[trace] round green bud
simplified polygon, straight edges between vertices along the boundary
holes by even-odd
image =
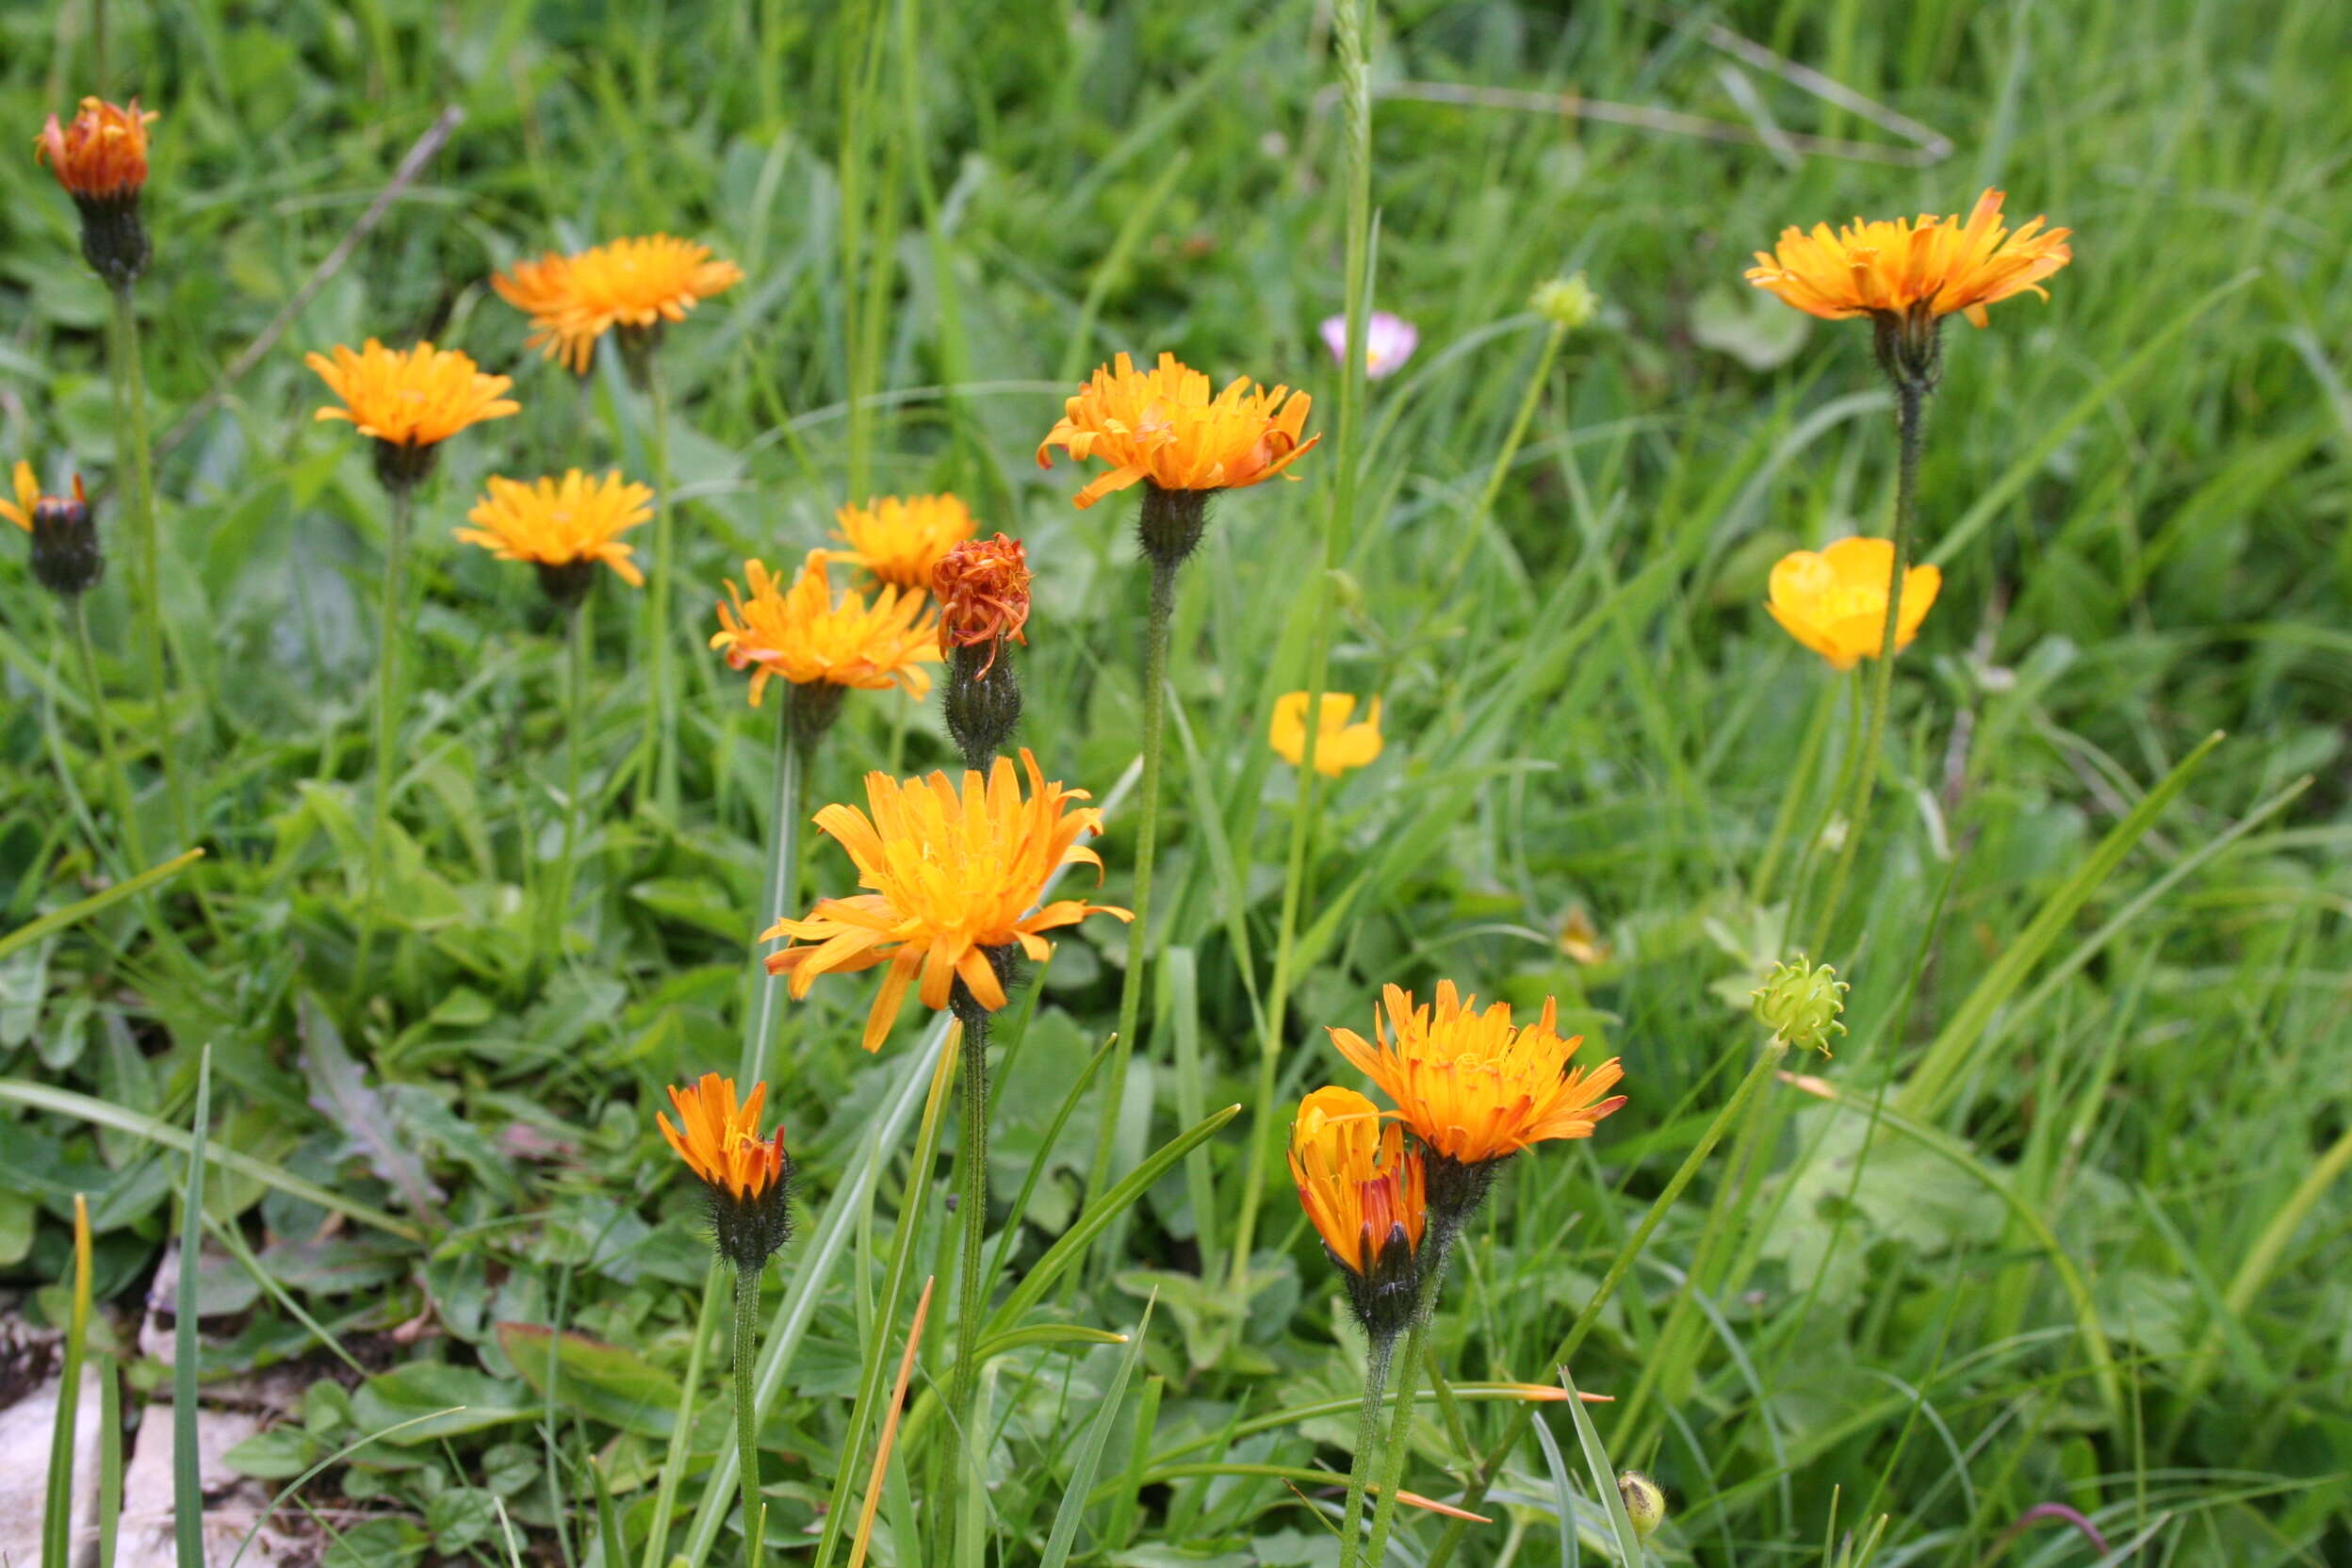
[[[1827,965],[1815,965],[1801,956],[1776,965],[1752,996],[1754,1013],[1782,1042],[1817,1049],[1830,1055],[1829,1037],[1847,1033],[1840,1020],[1847,985],[1837,978],[1835,969]]]
[[[1619,1476],[1617,1483],[1621,1497],[1637,1538],[1646,1540],[1665,1518],[1666,1505],[1663,1492],[1655,1481],[1640,1471],[1626,1470]]]
[[[1581,273],[1565,278],[1549,280],[1538,286],[1531,297],[1530,305],[1534,312],[1562,329],[1575,330],[1590,324],[1597,314],[1600,301]]]

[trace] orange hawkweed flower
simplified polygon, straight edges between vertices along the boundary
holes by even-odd
[[[1792,637],[1840,671],[1851,669],[1861,659],[1880,656],[1893,564],[1893,543],[1883,538],[1849,537],[1836,541],[1819,552],[1798,550],[1786,555],[1772,568],[1767,610]],[[1898,652],[1911,644],[1940,590],[1940,569],[1929,564],[1911,567],[1903,577],[1895,645]]]
[[[1031,605],[1029,571],[1022,544],[1000,531],[988,540],[968,540],[948,551],[935,566],[930,586],[940,606],[939,643],[942,656],[956,647],[992,644],[991,653],[979,673],[985,675],[1005,639],[1025,645],[1024,628]]]
[[[1807,233],[1793,226],[1784,230],[1772,253],[1758,252],[1745,279],[1807,314],[1825,318],[1963,315],[1974,327],[1987,324],[1986,306],[2025,291],[2047,297],[2041,282],[2070,263],[2069,229],[2043,231],[2039,215],[2012,233],[2002,221],[2003,191],[1987,188],[1967,219],[1921,215],[1918,220],[1855,220],[1833,233],[1824,222]]]
[[[1303,1207],[1331,1260],[1347,1273],[1351,1300],[1367,1331],[1377,1337],[1393,1334],[1409,1321],[1417,1284],[1416,1261],[1429,1220],[1423,1155],[1406,1150],[1403,1130],[1394,1121],[1384,1122],[1376,1106],[1361,1093],[1345,1087],[1324,1086],[1304,1097],[1291,1129],[1287,1161]]]
[[[431,464],[430,449],[471,425],[518,413],[520,405],[503,396],[513,385],[510,378],[486,374],[463,351],[438,349],[426,340],[406,351],[391,351],[370,337],[357,352],[338,344],[330,357],[312,351],[304,361],[344,405],[318,408],[314,416],[318,421],[343,420],[378,443],[379,472],[391,483],[415,482]]]
[[[528,484],[495,475],[486,480],[486,493],[466,514],[475,527],[453,530],[455,539],[485,547],[500,560],[532,563],[540,568],[543,583],[556,578],[563,586],[584,592],[589,580],[585,571],[600,561],[631,586],[643,586],[644,576],[632,560],[632,547],[618,536],[651,518],[653,493],[646,485],[625,482],[616,470],[597,481],[574,468],[560,479],[543,476]],[[577,602],[577,592],[569,598],[550,585],[548,593],[560,602]]]
[[[670,1086],[667,1093],[679,1120],[674,1127],[666,1114],[657,1112],[657,1121],[667,1143],[707,1189],[719,1250],[739,1268],[756,1270],[790,1237],[788,1189],[791,1168],[780,1125],[770,1139],[761,1139],[758,1128],[767,1086],[758,1083],[739,1106],[734,1081],[709,1071],[690,1087]]]
[[[1462,999],[1449,980],[1438,984],[1434,1007],[1416,1006],[1411,994],[1393,985],[1383,988],[1383,1007],[1376,1007],[1373,1040],[1339,1027],[1328,1031],[1337,1050],[1396,1103],[1405,1124],[1435,1153],[1460,1166],[1478,1166],[1503,1159],[1544,1140],[1592,1136],[1597,1123],[1625,1103],[1623,1096],[1602,1098],[1624,1075],[1618,1058],[1588,1071],[1568,1065],[1583,1040],[1557,1034],[1557,1003],[1547,997],[1537,1022],[1515,1026],[1510,1004],[1498,1002],[1479,1012],[1475,998]]]
[[[30,564],[36,580],[52,592],[70,599],[92,587],[103,573],[104,558],[80,475],[74,476],[71,497],[44,495],[32,466],[22,460],[15,465],[11,477],[15,501],[0,500],[0,514],[30,535]]]
[[[125,108],[90,95],[82,99],[75,118],[64,124],[52,113],[35,142],[35,157],[50,168],[63,188],[78,201],[106,201],[138,195],[149,176],[147,126],[160,117],[155,111],[142,111],[135,96]]]
[[[972,537],[978,525],[961,500],[953,494],[903,498],[891,497],[871,499],[866,506],[844,505],[837,514],[839,534],[852,553],[842,558],[859,562],[880,580],[909,589],[929,588],[938,564],[956,546]]]
[[[1350,694],[1328,692],[1321,696],[1315,767],[1321,775],[1336,777],[1349,770],[1368,765],[1380,756],[1384,746],[1380,727],[1380,702],[1376,696],[1370,703],[1364,720],[1348,725],[1357,699]],[[1284,694],[1275,703],[1267,742],[1275,752],[1295,767],[1302,765],[1306,740],[1305,719],[1310,694],[1302,691]]]
[[[1080,509],[1144,480],[1163,491],[1201,492],[1246,487],[1275,478],[1319,441],[1319,436],[1300,440],[1312,399],[1281,386],[1266,390],[1243,376],[1212,398],[1208,378],[1163,351],[1154,369],[1138,372],[1123,352],[1067,400],[1065,414],[1039,445],[1037,455],[1040,467],[1052,467],[1049,449],[1058,445],[1078,461],[1096,455],[1115,466],[1082,489],[1073,499]]]
[[[866,776],[868,810],[835,803],[816,813],[814,824],[848,850],[866,894],[820,900],[807,919],[780,919],[760,939],[788,938],[802,943],[766,956],[770,972],[790,974],[792,996],[803,999],[819,974],[890,965],[867,1021],[861,1044],[870,1052],[883,1044],[908,987],[919,982],[921,1002],[934,1010],[948,1007],[953,983],[959,980],[983,1008],[1004,1007],[1007,995],[987,950],[1019,944],[1031,958],[1043,959],[1052,951],[1040,934],[1101,912],[1130,920],[1128,910],[1066,899],[1039,905],[1052,875],[1066,864],[1102,865],[1098,855],[1080,841],[1102,832],[1101,811],[1070,805],[1091,797],[1044,780],[1033,754],[1019,754],[1031,789],[1024,799],[1011,760],[999,757],[987,776],[966,770],[959,793],[944,772],[902,782],[876,771]]]
[[[492,281],[500,296],[531,317],[535,330],[528,343],[582,375],[590,368],[596,340],[615,327],[650,335],[664,323],[681,321],[695,304],[734,286],[744,276],[736,263],[713,257],[709,247],[665,235],[618,239],[570,256],[550,253],[534,261],[523,261]]]
[[[924,595],[883,585],[871,602],[854,590],[833,596],[827,568],[834,552],[811,548],[801,570],[788,588],[758,560],[745,561],[748,596],[728,580],[728,600],[716,607],[722,629],[709,640],[734,669],[752,669],[748,702],[759,707],[765,682],[773,675],[798,685],[826,683],[846,688],[881,690],[895,684],[918,699],[929,689],[930,676],[920,664],[938,662],[936,625],[922,618]]]

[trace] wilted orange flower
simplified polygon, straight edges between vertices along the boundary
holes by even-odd
[[[1758,252],[1746,279],[1797,308],[1819,318],[1962,314],[1976,327],[1986,325],[1986,305],[2027,290],[2047,297],[2039,283],[2070,263],[2069,230],[2042,231],[2039,215],[2013,233],[2001,222],[2002,191],[1987,188],[1965,221],[1957,217],[1864,221],[1858,218],[1835,233],[1821,223],[1808,234],[1793,226],[1785,230],[1772,253]]]
[[[1377,696],[1370,702],[1364,721],[1348,725],[1357,699],[1350,694],[1328,692],[1322,694],[1315,755],[1315,770],[1326,776],[1337,776],[1348,770],[1367,765],[1380,756],[1384,746],[1380,727],[1380,703]],[[1268,738],[1270,746],[1294,767],[1302,765],[1306,738],[1305,717],[1310,693],[1299,691],[1283,694],[1276,699]]]
[[[918,590],[930,586],[936,566],[951,548],[975,534],[977,524],[962,501],[952,493],[910,498],[889,497],[871,499],[866,506],[846,505],[838,511],[839,535],[854,552],[842,558],[858,562],[882,581]]]
[[[601,561],[631,586],[642,586],[645,578],[632,560],[632,547],[617,536],[651,518],[653,492],[643,484],[625,482],[616,470],[596,481],[573,468],[560,480],[545,476],[528,484],[493,475],[486,482],[487,494],[467,514],[475,528],[453,530],[456,539],[487,548],[499,559],[556,566]]]
[[[1281,386],[1266,390],[1243,376],[1212,398],[1208,378],[1163,351],[1154,369],[1139,373],[1123,352],[1066,401],[1066,413],[1037,449],[1040,467],[1052,467],[1048,449],[1061,445],[1074,460],[1097,455],[1115,466],[1073,498],[1080,508],[1146,479],[1164,491],[1208,491],[1250,486],[1278,476],[1320,439],[1300,439],[1312,399]]]
[[[1616,1057],[1588,1072],[1568,1065],[1583,1040],[1557,1035],[1556,1002],[1547,997],[1537,1023],[1515,1027],[1510,1004],[1498,1003],[1478,1012],[1475,997],[1463,1001],[1448,980],[1437,987],[1434,1009],[1415,1006],[1411,994],[1393,985],[1384,988],[1385,1032],[1377,1007],[1373,1041],[1340,1027],[1328,1031],[1340,1053],[1396,1102],[1405,1124],[1433,1151],[1465,1166],[1498,1160],[1545,1139],[1590,1137],[1597,1122],[1623,1105],[1625,1097],[1602,1098],[1624,1075]]]
[[[1418,1252],[1428,1223],[1422,1155],[1405,1151],[1402,1128],[1393,1120],[1384,1122],[1375,1104],[1360,1093],[1344,1087],[1324,1086],[1304,1097],[1291,1129],[1288,1161],[1304,1209],[1335,1263],[1361,1278],[1374,1275],[1400,1232],[1407,1254]]]
[[[75,119],[64,124],[52,113],[35,142],[37,159],[48,164],[61,186],[77,200],[102,202],[138,194],[148,178],[148,125],[160,117],[153,111],[141,112],[137,97],[124,108],[93,96],[82,98]]]
[[[956,646],[1009,640],[1025,644],[1024,627],[1030,609],[1030,575],[1022,544],[1000,531],[988,540],[968,540],[944,554],[934,570],[931,587],[940,606],[939,643],[943,657]],[[979,673],[985,676],[994,662],[994,649]]]
[[[316,419],[350,421],[363,434],[389,445],[413,449],[435,445],[474,423],[517,414],[520,405],[503,397],[512,385],[511,378],[485,374],[464,351],[441,350],[426,340],[406,351],[390,351],[371,337],[358,352],[337,344],[331,358],[312,351],[304,360],[345,406],[318,408]]]
[[[1051,952],[1040,934],[1100,912],[1131,919],[1127,910],[1069,899],[1038,906],[1053,873],[1068,864],[1102,865],[1098,856],[1080,841],[1102,829],[1100,810],[1069,806],[1090,796],[1044,780],[1032,753],[1019,754],[1031,789],[1024,800],[1011,760],[999,757],[987,777],[966,770],[959,793],[943,772],[902,782],[879,772],[867,775],[868,811],[835,803],[817,812],[814,824],[847,849],[869,893],[820,901],[807,919],[781,919],[760,937],[808,942],[767,956],[769,972],[790,974],[792,995],[804,998],[818,974],[890,965],[868,1018],[862,1043],[871,1052],[883,1044],[908,986],[920,982],[920,1000],[933,1010],[948,1006],[953,981],[960,979],[982,1007],[1000,1009],[1007,999],[985,949],[1018,943],[1034,959]]]
[[[493,286],[501,296],[532,318],[535,331],[528,343],[581,374],[589,368],[597,338],[614,327],[645,330],[683,319],[696,303],[740,283],[743,273],[733,262],[713,258],[709,247],[664,235],[619,239],[570,256],[550,253],[534,261],[519,261],[509,273],[494,277]]]
[[[1770,575],[1768,611],[1799,643],[1824,658],[1836,670],[1849,670],[1862,658],[1881,653],[1893,561],[1893,542],[1883,538],[1849,537],[1836,541],[1820,552],[1800,550],[1785,555]],[[1909,645],[1940,591],[1940,569],[1930,564],[1911,567],[1904,576],[1896,638],[1897,651]]]
[[[758,560],[745,561],[748,597],[728,580],[728,602],[717,606],[722,629],[711,636],[710,646],[723,650],[731,668],[752,670],[749,703],[759,707],[766,680],[773,675],[797,684],[821,682],[876,691],[895,684],[918,699],[929,689],[930,676],[919,664],[938,662],[935,625],[922,617],[924,595],[884,585],[870,603],[854,590],[833,596],[827,568],[832,551],[810,549],[801,571],[789,589]]]
[[[668,1087],[668,1096],[680,1119],[675,1128],[666,1114],[657,1113],[657,1120],[667,1142],[697,1178],[718,1192],[739,1200],[756,1200],[781,1178],[785,1165],[784,1130],[779,1126],[770,1140],[763,1140],[757,1132],[767,1086],[757,1083],[739,1108],[734,1081],[708,1071],[691,1088]]]

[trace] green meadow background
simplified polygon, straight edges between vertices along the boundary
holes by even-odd
[[[2343,93],[2343,13],[2330,0],[1376,7],[1373,303],[1416,322],[1418,352],[1371,388],[1357,501],[1330,586],[1332,686],[1380,696],[1388,744],[1314,823],[1275,1104],[1257,1100],[1295,782],[1263,744],[1272,695],[1302,685],[1318,532],[1332,503],[1335,444],[1226,498],[1185,576],[1147,1022],[1112,1135],[1116,1173],[1224,1106],[1240,1114],[1168,1168],[1035,1298],[991,1370],[983,1512],[958,1561],[1320,1565],[1362,1349],[1276,1159],[1238,1256],[1251,1137],[1279,1140],[1298,1093],[1352,1082],[1322,1026],[1359,1028],[1383,982],[1556,996],[1592,1056],[1623,1055],[1631,1102],[1589,1143],[1547,1146],[1511,1168],[1456,1263],[1434,1341],[1457,1383],[1553,1380],[1545,1359],[1762,1037],[1745,994],[1775,956],[1793,843],[1761,880],[1777,824],[1819,821],[1826,784],[1790,800],[1808,727],[1841,743],[1843,685],[1763,612],[1768,565],[1785,550],[1886,527],[1894,470],[1865,327],[1808,321],[1740,280],[1783,224],[1965,208],[1987,184],[2075,232],[2075,263],[1988,328],[1948,333],[1930,416],[1919,543],[1945,587],[1900,665],[1879,809],[1827,958],[1852,982],[1847,1036],[1713,1155],[1658,1229],[1571,1369],[1616,1461],[1668,1489],[1650,1556],[1730,1568],[1838,1560],[1846,1531],[1885,1515],[1874,1561],[2078,1568],[2094,1562],[2255,1567],[2352,1560],[2352,97]],[[661,1086],[735,1062],[746,939],[760,911],[772,712],[713,657],[677,660],[668,691],[634,644],[635,599],[598,587],[590,788],[560,964],[535,945],[553,890],[563,779],[561,633],[527,574],[447,539],[485,477],[614,466],[649,479],[644,408],[612,363],[575,387],[487,279],[518,257],[662,229],[708,242],[746,280],[673,331],[682,616],[706,629],[722,577],[825,541],[835,506],[952,488],[1037,572],[1023,736],[1050,775],[1108,795],[1137,755],[1143,580],[1131,497],[1080,514],[1033,452],[1096,364],[1166,349],[1232,375],[1308,389],[1330,431],[1338,376],[1315,333],[1344,303],[1345,158],[1329,17],[1312,4],[118,4],[107,18],[116,96],[160,111],[139,305],[160,461],[166,627],[175,696],[147,703],[125,615],[124,439],[104,353],[106,298],[76,250],[72,207],[28,155],[93,79],[83,7],[12,6],[0,17],[0,461],[80,470],[117,551],[92,613],[146,841],[208,858],[160,890],[0,956],[0,1315],[63,1316],[74,1194],[90,1195],[98,1344],[121,1356],[126,1417],[170,1385],[169,1300],[140,1336],[150,1286],[179,1231],[185,1131],[208,1050],[215,1169],[196,1298],[204,1378],[289,1367],[303,1393],[237,1456],[265,1492],[349,1446],[448,1405],[467,1411],[367,1443],[300,1494],[332,1564],[602,1560],[589,1459],[634,1557],[677,1410],[697,1405],[676,1549],[727,1437],[724,1344],[692,1345],[708,1257],[694,1198],[651,1120]],[[808,1561],[864,1368],[896,1363],[912,1291],[879,1321],[903,1213],[918,1279],[955,1251],[947,1118],[920,1167],[927,1019],[857,1049],[871,981],[830,979],[787,1008],[771,1102],[801,1168],[802,1235],[771,1277],[769,1307],[797,1331],[763,1429],[773,1535]],[[368,335],[455,345],[516,380],[520,416],[464,433],[421,497],[409,692],[375,982],[354,985],[383,509],[361,442],[329,425],[302,353]],[[0,552],[0,930],[90,896],[125,865],[84,690],[52,603]],[[1100,920],[1016,1003],[995,1073],[995,1228],[1016,1282],[1076,1223],[1105,1110],[1099,1078],[1071,1092],[1113,1025],[1123,936]],[[1609,1561],[1615,1551],[1576,1434],[1559,1406],[1511,1453],[1450,1560]],[[935,702],[858,693],[825,745],[816,799],[950,761]],[[908,1429],[874,1561],[923,1561],[945,1423]],[[1602,299],[1498,468],[1546,327],[1526,302],[1536,284],[1581,270]],[[1449,1498],[1504,1425],[1489,1400],[1417,1424],[1407,1485]],[[451,105],[448,144],[248,366],[404,154]],[[674,704],[685,738],[680,810],[627,788],[647,705]],[[1112,802],[1105,897],[1125,902],[1133,792]],[[800,900],[849,890],[846,858],[814,841]],[[189,794],[184,836],[154,762],[169,725]],[[944,1365],[953,1322],[935,1301],[917,1392]],[[1408,1511],[1399,1560],[1428,1560],[1443,1522]],[[1825,101],[1740,38],[1844,84]],[[739,1540],[715,1519],[696,1560],[733,1561]]]

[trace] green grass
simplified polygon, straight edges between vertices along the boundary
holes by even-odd
[[[2077,232],[2048,301],[1995,306],[1992,326],[1954,326],[1929,413],[1919,545],[1944,594],[1895,678],[1888,766],[1844,917],[1817,956],[1854,983],[1838,1056],[1765,1086],[1756,1117],[1700,1166],[1576,1352],[1575,1386],[1617,1397],[1516,1442],[1450,1560],[1615,1560],[1595,1465],[1652,1473],[1673,1506],[1648,1554],[1714,1566],[1872,1560],[2074,1568],[2102,1560],[2039,1503],[2087,1514],[2119,1553],[2197,1568],[2352,1557],[2352,117],[2340,88],[2340,9],[2282,0],[2257,14],[2189,1],[1380,8],[1376,90],[1415,81],[1575,93],[1890,147],[1901,139],[1709,46],[1706,19],[1829,74],[1951,139],[1925,169],[1705,139],[1503,106],[1377,101],[1372,302],[1419,325],[1421,347],[1369,391],[1330,587],[1330,686],[1384,699],[1387,750],[1320,798],[1298,886],[1295,981],[1263,1104],[1260,1045],[1298,798],[1263,742],[1272,695],[1306,685],[1316,628],[1300,614],[1342,482],[1336,438],[1298,464],[1301,480],[1225,497],[1185,570],[1143,1025],[1112,1134],[1113,1177],[1152,1162],[1124,1205],[1084,1190],[1102,1129],[1124,937],[1107,921],[1070,933],[1000,1029],[990,1155],[1003,1265],[982,1403],[992,1441],[966,1452],[952,1429],[953,1114],[925,1115],[939,1037],[909,1009],[878,1056],[857,1049],[871,981],[822,981],[783,1014],[779,1106],[802,1181],[800,1234],[770,1280],[763,1470],[777,1557],[810,1561],[836,1475],[859,1501],[921,1277],[939,1275],[870,1560],[1266,1565],[1331,1561],[1362,1347],[1276,1149],[1250,1257],[1233,1257],[1252,1138],[1279,1139],[1298,1093],[1353,1081],[1322,1027],[1364,1027],[1380,985],[1556,996],[1632,1102],[1588,1142],[1516,1161],[1458,1256],[1431,1340],[1458,1405],[1418,1407],[1405,1484],[1455,1497],[1510,1420],[1479,1384],[1558,1381],[1545,1358],[1745,1072],[1760,1041],[1745,995],[1804,856],[1755,886],[1809,727],[1843,693],[1764,613],[1763,581],[1780,552],[1855,530],[1884,531],[1894,441],[1865,328],[1805,323],[1739,281],[1751,252],[1792,221],[1963,207],[1987,183]],[[747,279],[666,346],[684,625],[748,554],[776,564],[825,540],[841,500],[952,488],[1037,570],[1023,736],[1054,776],[1109,794],[1136,756],[1145,581],[1131,501],[1070,506],[1031,457],[1074,372],[1167,347],[1221,381],[1238,373],[1310,389],[1333,431],[1339,379],[1315,324],[1346,305],[1348,162],[1326,12],[1307,5],[916,7],[911,1],[115,6],[112,79],[162,111],[148,210],[154,271],[139,285],[155,430],[176,759],[195,840],[178,833],[128,618],[130,457],[106,380],[106,303],[50,175],[19,155],[95,71],[81,6],[0,16],[0,462],[77,466],[116,552],[90,601],[117,746],[158,860],[205,857],[110,903],[131,864],[70,627],[0,532],[0,1289],[60,1321],[74,1198],[90,1194],[98,1343],[124,1350],[134,1406],[171,1368],[126,1354],[167,1245],[209,1047],[204,1378],[297,1360],[319,1380],[296,1415],[240,1456],[345,1538],[337,1562],[645,1560],[660,1475],[682,1429],[678,1513],[666,1539],[738,1561],[724,1329],[696,1344],[709,1250],[651,1118],[662,1086],[736,1061],[766,853],[773,714],[717,660],[678,658],[658,690],[637,599],[597,587],[584,744],[591,808],[568,874],[559,865],[566,646],[528,574],[448,537],[489,472],[652,467],[647,408],[609,363],[578,392],[490,291],[496,270],[549,248],[662,228],[709,241]],[[317,424],[302,351],[431,335],[517,381],[519,416],[460,435],[419,500],[407,689],[370,980],[357,976],[384,508],[359,441]],[[866,769],[951,764],[934,702],[857,693],[809,786],[854,800]],[[253,369],[217,384],[382,188],[403,151],[456,104],[466,120]],[[1488,509],[1480,504],[1544,349],[1529,290],[1581,269],[1607,302],[1570,336]],[[632,788],[648,706],[674,705],[683,741],[675,816]],[[814,836],[803,847],[805,906],[848,890],[846,858]],[[1827,797],[1848,720],[1832,712],[1801,834]],[[1114,803],[1105,897],[1132,865],[1132,797]],[[1404,1560],[1424,1560],[1442,1522],[1400,1510]],[[1572,909],[1609,949],[1597,963],[1557,940]]]

